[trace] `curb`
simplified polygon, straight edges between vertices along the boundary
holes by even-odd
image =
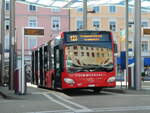
[[[125,94],[126,92],[126,90],[124,89],[117,89],[109,88],[105,88],[101,90],[104,91],[115,93]]]
[[[5,99],[10,99],[10,97],[0,91],[0,95]]]

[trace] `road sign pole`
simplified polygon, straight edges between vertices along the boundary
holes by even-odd
[[[0,53],[1,51],[1,57],[0,55],[1,59],[0,60],[1,60],[0,75],[0,84],[1,86],[4,82],[4,72],[5,68],[4,70],[5,61],[5,57],[4,54],[5,56],[4,50],[5,44],[4,46],[5,42],[5,26],[4,28],[5,24],[5,6],[4,8],[5,4],[5,0],[2,0],[1,7],[1,43],[0,41],[1,45],[0,43],[1,49]]]
[[[9,62],[9,89],[12,90],[13,90],[13,88],[14,82],[13,84],[14,79],[13,74],[14,76],[14,50],[15,36],[15,0],[10,0],[10,38],[9,36],[10,40],[9,38],[10,42],[10,47]]]
[[[126,26],[125,35],[125,43],[126,47],[125,45],[126,49],[126,88],[128,88],[128,0],[126,0],[126,7],[125,18],[126,16],[125,21],[125,26],[126,24],[125,28]]]
[[[83,0],[83,29],[86,30],[87,30],[87,0]]]
[[[20,94],[25,94],[25,78],[24,65],[24,28],[22,28],[22,34],[21,47],[21,74],[19,75],[20,77],[19,82],[20,90]]]
[[[135,88],[138,92],[141,88],[141,0],[134,0],[134,11],[135,9],[134,14],[134,22],[135,20],[134,29],[134,50],[135,64],[134,79]]]

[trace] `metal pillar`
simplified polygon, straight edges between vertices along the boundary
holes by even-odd
[[[135,64],[134,79],[135,88],[138,92],[141,88],[141,0],[134,0],[134,20],[135,22],[134,27],[135,25],[134,30],[134,48]]]
[[[126,24],[125,29],[125,40],[126,54],[126,88],[128,88],[128,84],[127,86],[128,80],[128,0],[126,0],[126,7],[125,11],[126,9],[125,14],[125,26]]]
[[[21,74],[19,76],[19,85],[20,89],[19,87],[20,92],[19,90],[20,94],[25,94],[25,73],[24,69],[25,71],[24,62],[24,28],[22,28],[22,33],[21,46],[21,58],[22,56],[21,61]]]
[[[87,0],[83,0],[83,30],[87,30]]]
[[[68,12],[69,14],[68,18],[69,16],[69,27],[68,28],[70,32],[70,28],[71,22],[70,24],[71,19],[70,12],[71,12],[69,8]]]
[[[15,0],[10,0],[10,47],[9,62],[9,89],[12,90],[13,88],[13,81],[14,77],[13,79],[14,69],[14,50],[15,36]]]
[[[0,69],[1,67],[0,80],[0,84],[1,86],[4,82],[4,68],[5,62],[4,64],[5,61],[4,54],[4,50],[5,44],[4,46],[5,40],[5,6],[4,8],[5,4],[5,0],[2,0],[1,9],[1,65]]]

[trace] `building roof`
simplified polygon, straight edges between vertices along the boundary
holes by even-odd
[[[17,1],[31,4],[38,5],[45,7],[58,8],[75,8],[82,7],[83,5],[83,0],[15,0]],[[125,6],[125,1],[127,0],[87,0],[87,5],[90,6],[105,5],[118,5]],[[150,0],[141,0],[141,6],[143,10],[148,10],[149,12],[150,8]],[[134,6],[134,1],[136,0],[128,0],[129,2],[129,6],[132,7]]]

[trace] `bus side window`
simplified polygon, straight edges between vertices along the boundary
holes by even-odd
[[[60,56],[58,47],[56,46],[54,49],[54,53],[55,53],[54,57],[55,59],[54,60],[55,64],[55,68],[58,69],[60,69],[60,63],[59,58]]]
[[[59,68],[60,67],[59,58],[59,50],[57,48],[56,53],[56,68]]]
[[[117,43],[116,45],[114,42],[114,53],[118,53]]]

